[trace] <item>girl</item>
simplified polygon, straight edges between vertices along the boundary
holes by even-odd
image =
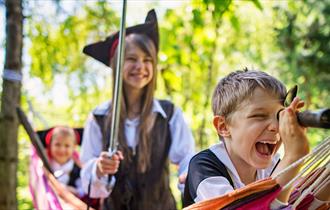
[[[109,144],[108,140],[111,120],[111,101],[98,106],[92,113],[86,123],[81,153],[81,159],[84,164],[81,175],[86,192],[90,183],[90,197],[102,197],[107,198],[104,205],[106,209],[133,209],[137,210],[152,209],[176,209],[176,204],[169,185],[169,161],[179,166],[179,181],[184,183],[189,161],[194,152],[194,142],[192,134],[184,120],[181,110],[168,101],[161,101],[154,98],[157,77],[158,27],[155,11],[151,10],[148,14],[145,23],[127,28],[126,33],[125,46],[126,44],[123,71],[123,82],[121,106],[118,142],[119,140],[119,151],[110,158],[106,149]],[[85,53],[115,70],[116,64],[118,37],[118,32],[109,36],[106,40],[89,45],[84,48]]]
[[[72,128],[64,126],[57,126],[50,130],[47,134],[45,139],[48,156],[49,156],[50,164],[58,181],[63,184],[67,187],[69,191],[76,195],[77,197],[82,198],[84,194],[81,183],[81,180],[79,176],[80,170],[80,163],[74,160],[74,155],[76,144],[79,143],[79,134],[75,132]]]

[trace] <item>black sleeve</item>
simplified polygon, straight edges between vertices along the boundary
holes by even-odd
[[[198,185],[205,179],[209,177],[218,176],[222,176],[226,178],[230,183],[233,186],[232,180],[226,169],[225,165],[219,160],[211,150],[207,149],[207,150],[202,151],[195,155],[191,160],[189,164],[188,174],[185,185],[183,203],[184,207],[190,205],[194,203],[194,198],[196,198],[196,193]]]

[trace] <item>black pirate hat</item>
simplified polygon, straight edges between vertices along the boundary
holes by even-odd
[[[109,60],[114,54],[116,47],[117,49],[119,35],[119,31],[114,33],[108,37],[103,41],[101,41],[85,46],[82,52],[90,56],[108,66],[110,66]],[[159,40],[158,25],[157,18],[154,8],[148,12],[145,23],[126,28],[126,36],[132,33],[143,34],[147,35],[154,43],[158,53],[159,45]]]
[[[44,130],[40,130],[36,132],[44,147],[45,148],[47,148],[49,146],[54,128],[58,127],[56,126]],[[83,128],[73,128],[75,132],[76,138],[76,140],[77,144],[81,145],[82,141],[83,132]]]

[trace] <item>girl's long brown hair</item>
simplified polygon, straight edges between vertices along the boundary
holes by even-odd
[[[151,131],[155,120],[155,116],[152,112],[154,93],[156,87],[157,75],[157,53],[156,48],[153,42],[146,35],[140,34],[131,34],[126,37],[126,50],[133,44],[138,47],[149,56],[152,58],[153,70],[153,76],[150,82],[143,88],[143,92],[141,100],[140,121],[138,128],[139,138],[137,147],[138,161],[138,172],[143,173],[149,168],[150,164],[152,142],[151,135]],[[127,145],[126,140],[124,126],[125,119],[127,118],[129,109],[127,101],[127,96],[125,93],[125,85],[122,89],[121,108],[120,113],[118,137],[119,145],[119,149],[123,151],[126,161],[132,161],[132,156]],[[113,80],[115,77],[115,70],[117,58],[117,51],[114,56],[111,60],[111,67],[113,70]],[[106,129],[110,129],[111,119],[112,113],[110,113],[106,120]]]

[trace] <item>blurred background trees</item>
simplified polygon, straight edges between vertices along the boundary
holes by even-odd
[[[170,99],[183,109],[187,122],[192,127],[198,151],[218,141],[212,122],[211,99],[214,86],[221,77],[232,71],[246,67],[263,70],[281,79],[289,88],[295,84],[299,86],[299,94],[307,103],[307,109],[316,109],[329,106],[330,76],[329,64],[330,60],[330,1],[305,0],[301,1],[277,1],[187,0],[174,7],[168,7],[160,1],[151,1],[145,4],[144,13],[138,9],[129,10],[128,16],[130,25],[143,22],[147,9],[155,8],[159,17],[160,34],[159,73],[157,91],[157,97]],[[21,104],[24,110],[30,113],[30,117],[36,129],[61,124],[66,124],[77,127],[83,126],[88,114],[95,106],[111,97],[111,70],[81,53],[84,45],[103,39],[119,27],[120,9],[110,2],[104,1],[93,1],[88,3],[84,1],[23,1],[24,31],[22,99]],[[26,175],[28,167],[29,142],[22,128],[19,133],[18,172],[18,191],[19,209],[32,209],[27,186],[28,180]],[[309,129],[309,135],[312,146],[329,134],[328,131],[320,129]],[[128,4],[140,4],[131,2]]]
[[[2,83],[0,120],[0,209],[16,209],[17,207],[16,191],[17,185],[17,179],[16,177],[17,173],[18,157],[17,159],[18,147],[17,138],[19,125],[17,120],[15,107],[20,103],[21,94],[22,62],[23,36],[23,23],[22,4],[21,0],[14,0],[10,1],[6,1],[5,4],[7,10],[6,15],[7,21],[5,25],[6,29],[6,45],[4,69],[2,78],[5,78]]]

